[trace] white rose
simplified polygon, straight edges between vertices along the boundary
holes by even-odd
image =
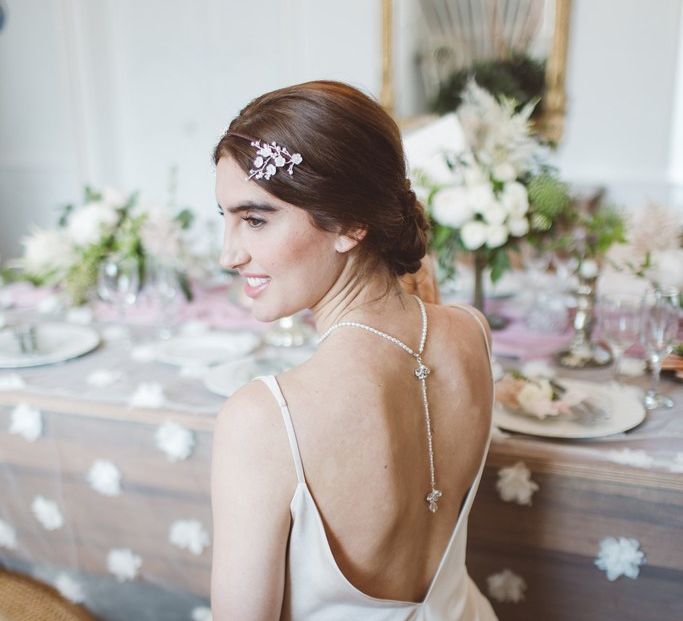
[[[462,187],[457,186],[455,187],[449,187],[441,190],[433,197],[432,211],[434,218],[441,224],[455,228],[459,228],[473,217],[474,213],[468,201],[468,193],[466,189]]]
[[[514,180],[516,176],[516,172],[513,166],[508,162],[503,162],[495,165],[492,172],[494,177],[498,180],[502,182],[506,182]]]
[[[69,217],[67,232],[69,236],[77,246],[86,246],[98,242],[103,235],[110,233],[118,222],[118,215],[115,208],[110,205],[103,203],[89,203],[73,212]]]
[[[74,250],[66,234],[61,230],[35,230],[31,235],[23,238],[22,243],[24,247],[24,255],[21,261],[22,268],[29,273],[38,274],[55,270],[59,271],[68,267],[74,259]]]
[[[507,225],[509,229],[511,235],[515,237],[521,237],[527,234],[529,230],[529,223],[526,217],[522,217],[518,218],[512,218],[508,220]]]
[[[477,212],[483,214],[494,204],[497,203],[490,184],[481,184],[470,188],[469,189],[469,201],[473,209]]]
[[[556,415],[557,411],[552,404],[552,390],[549,384],[546,380],[542,380],[537,383],[533,382],[527,382],[517,395],[517,401],[523,410],[542,419],[550,415]]]
[[[488,225],[486,233],[486,245],[490,248],[496,248],[502,246],[508,240],[508,230],[506,226],[501,224],[496,224],[494,225]]]
[[[501,201],[509,213],[512,217],[519,218],[523,216],[527,213],[529,205],[528,200],[528,194],[526,188],[520,183],[513,181],[505,185],[501,197]]]
[[[461,171],[466,185],[471,186],[478,186],[488,184],[489,180],[487,176],[479,166],[475,163],[470,163]]]
[[[590,279],[595,278],[598,274],[599,270],[598,265],[596,261],[592,259],[585,259],[581,264],[579,271],[580,275],[584,278]]]
[[[491,203],[486,210],[481,212],[486,222],[492,225],[502,225],[507,216],[507,212],[500,202],[495,200]]]
[[[439,153],[433,155],[421,162],[416,166],[416,170],[418,170],[426,176],[430,182],[440,185],[448,185],[456,182],[456,177],[453,170],[449,166],[443,153]],[[294,161],[294,155],[291,160]]]
[[[460,232],[462,241],[465,247],[470,250],[475,250],[481,247],[487,240],[488,227],[484,222],[472,220],[463,225]]]

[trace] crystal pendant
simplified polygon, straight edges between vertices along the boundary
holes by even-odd
[[[431,370],[421,361],[419,361],[419,366],[415,370],[415,376],[421,380],[425,379],[430,374]]]
[[[433,488],[430,493],[426,497],[426,501],[429,506],[429,510],[434,514],[438,509],[438,504],[437,504],[439,500],[443,495],[441,491],[437,489]]]

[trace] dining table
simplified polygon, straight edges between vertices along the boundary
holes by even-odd
[[[211,521],[210,472],[213,424],[228,394],[263,362],[269,369],[288,366],[313,354],[315,343],[293,348],[268,344],[265,337],[275,326],[256,322],[227,283],[203,287],[178,311],[172,339],[161,339],[154,313],[131,309],[122,325],[107,306],[99,302],[75,309],[60,304],[51,290],[15,283],[0,288],[0,315],[30,311],[37,328],[49,323],[54,331],[79,328],[97,336],[96,344],[80,355],[41,365],[0,368],[0,566],[37,577],[88,608],[98,619],[110,621],[210,620]],[[495,414],[490,449],[468,525],[467,569],[502,621],[549,619],[556,621],[681,621],[683,617],[683,385],[665,376],[661,388],[675,400],[674,408],[646,412],[628,429],[590,438],[516,431]],[[530,361],[552,362],[554,353],[568,343],[571,333],[535,333],[510,306],[510,325],[492,335],[497,369],[517,369]],[[613,417],[618,420],[622,405],[639,401],[649,380],[644,373],[615,380],[611,368],[583,370],[555,369],[559,381],[582,381],[612,391]],[[205,354],[211,343],[230,338],[240,340],[232,358],[221,363]],[[193,358],[192,344],[204,351]]]

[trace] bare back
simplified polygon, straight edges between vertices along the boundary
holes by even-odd
[[[456,522],[462,501],[476,474],[489,434],[492,397],[490,366],[482,330],[477,320],[462,308],[427,306],[429,326],[423,360],[433,370],[427,381],[437,483],[443,494],[437,514],[428,511],[424,498],[430,487],[425,421],[419,382],[414,377],[415,360],[395,345],[365,331],[352,328],[339,329],[332,345],[320,350],[307,363],[281,375],[279,381],[288,404],[296,432],[308,486],[321,515],[331,550],[342,573],[358,589],[371,597],[418,602],[425,596]],[[378,327],[416,349],[421,331],[416,307],[413,312],[386,318]]]

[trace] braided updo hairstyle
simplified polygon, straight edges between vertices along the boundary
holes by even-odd
[[[416,272],[426,251],[428,224],[423,208],[418,201],[408,179],[401,138],[397,125],[378,103],[358,90],[344,83],[329,81],[313,81],[269,92],[251,101],[232,122],[214,150],[214,164],[223,156],[230,156],[248,174],[255,156],[255,149],[244,136],[285,146],[292,153],[301,153],[303,160],[290,175],[282,169],[268,180],[253,180],[273,196],[307,211],[314,225],[325,231],[345,233],[362,228],[368,231],[357,247],[361,263],[360,271],[366,273],[384,265],[393,277]]]

